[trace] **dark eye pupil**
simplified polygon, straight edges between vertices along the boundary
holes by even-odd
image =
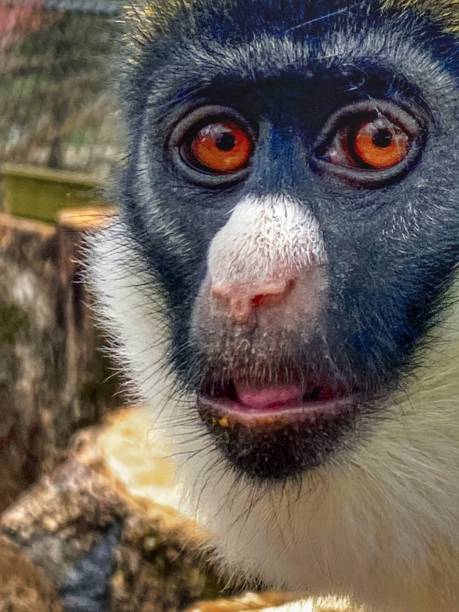
[[[373,144],[377,147],[382,148],[386,148],[391,145],[393,140],[393,136],[389,129],[386,128],[377,130],[373,137]]]
[[[227,152],[231,151],[235,146],[236,140],[234,135],[228,132],[225,132],[218,136],[216,140],[216,145],[219,150]]]

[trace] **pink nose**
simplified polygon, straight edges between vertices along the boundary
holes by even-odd
[[[226,308],[229,314],[235,322],[242,323],[246,322],[250,315],[254,310],[276,304],[281,303],[292,289],[295,283],[294,279],[274,281],[261,283],[243,284],[233,284],[213,285],[212,290],[211,289],[213,298]]]

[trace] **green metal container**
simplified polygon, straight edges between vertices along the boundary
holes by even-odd
[[[79,208],[87,206],[99,206],[105,204],[100,195],[100,185],[93,177],[83,174],[24,165],[4,164],[1,168],[1,173],[4,201],[4,211],[10,214],[50,222],[56,222],[60,210],[67,208]]]

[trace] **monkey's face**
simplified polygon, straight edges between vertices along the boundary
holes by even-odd
[[[284,2],[258,3],[249,10],[237,2],[225,12],[210,9],[194,13],[193,32],[189,38],[184,14],[178,14],[170,33],[146,43],[139,65],[130,75],[127,111],[130,125],[129,161],[123,180],[124,220],[151,287],[162,295],[170,334],[168,355],[181,391],[194,398],[185,417],[197,420],[231,466],[256,479],[287,479],[342,456],[364,442],[387,414],[386,407],[415,372],[429,339],[429,330],[440,323],[446,295],[459,259],[459,221],[457,171],[459,132],[456,64],[446,62],[454,43],[434,25],[413,13],[381,13],[374,3],[349,13],[339,7],[324,18],[316,4],[303,2],[286,12]]]

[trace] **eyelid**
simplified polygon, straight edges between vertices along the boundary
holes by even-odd
[[[192,111],[176,124],[166,144],[175,165],[191,182],[207,187],[216,187],[230,185],[245,178],[250,171],[250,163],[245,167],[232,173],[218,174],[206,173],[193,168],[183,160],[181,153],[181,145],[192,130],[199,129],[200,124],[219,120],[234,121],[244,128],[256,146],[256,132],[247,120],[242,115],[232,108],[224,106],[212,105],[204,105]]]
[[[327,121],[316,142],[315,149],[315,154],[312,160],[313,164],[319,171],[336,176],[363,187],[376,188],[400,178],[407,173],[422,151],[425,138],[425,126],[423,121],[417,118],[401,107],[391,102],[383,100],[370,100],[361,102],[344,107],[337,112]],[[383,116],[402,128],[412,139],[410,150],[404,160],[392,167],[380,170],[346,166],[332,163],[324,159],[320,151],[325,151],[339,132],[340,128],[344,128],[359,117],[375,115]]]
[[[360,115],[371,114],[381,115],[390,119],[397,124],[401,123],[404,129],[414,138],[419,133],[419,122],[410,114],[403,109],[390,102],[377,100],[379,101],[363,102],[344,107],[337,112],[327,121],[318,138],[316,145],[316,150],[330,140],[330,135],[336,132],[339,126],[345,124],[347,119],[354,119]]]

